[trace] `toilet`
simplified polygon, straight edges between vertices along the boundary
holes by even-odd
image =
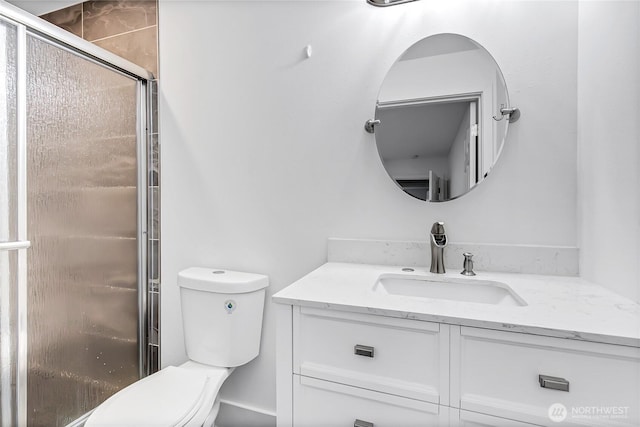
[[[213,426],[220,407],[218,393],[223,383],[235,367],[246,364],[258,355],[261,336],[265,289],[268,285],[268,276],[209,268],[193,267],[179,272],[178,276],[186,351],[189,360],[180,366],[169,366],[121,390],[96,408],[85,423],[85,427],[144,426],[165,427],[188,426]]]

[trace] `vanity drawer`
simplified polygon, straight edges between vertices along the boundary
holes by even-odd
[[[448,408],[425,402],[414,400],[321,380],[294,375],[294,392],[293,425],[297,427],[322,427],[344,426],[405,427],[448,426]]]
[[[451,427],[536,427],[536,425],[517,421],[510,419],[502,418],[478,413],[474,412],[450,408]]]
[[[448,326],[434,323],[326,310],[303,308],[294,317],[294,372],[298,374],[438,404],[448,404]]]
[[[640,420],[640,349],[629,347],[473,328],[461,327],[459,340],[452,336],[452,405],[472,411],[544,425],[556,425],[549,416],[550,407],[555,404],[563,404],[567,415],[563,425],[638,425]],[[543,387],[540,375],[552,377]],[[562,412],[562,406],[556,405],[556,410]],[[454,349],[455,345],[459,345],[459,352]]]

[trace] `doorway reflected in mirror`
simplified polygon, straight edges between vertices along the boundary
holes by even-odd
[[[378,99],[375,119],[380,121],[375,130],[377,148],[386,171],[399,187],[408,194],[418,199],[436,202],[446,201],[462,196],[484,180],[499,157],[507,132],[508,120],[496,121],[493,116],[500,115],[500,109],[509,105],[507,89],[502,73],[492,56],[481,46],[469,38],[454,34],[438,34],[424,39],[411,46],[394,64],[384,80]]]

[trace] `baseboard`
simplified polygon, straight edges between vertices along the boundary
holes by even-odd
[[[275,412],[270,411],[237,402],[230,401],[225,399],[221,399],[221,405],[220,412],[215,423],[217,427],[276,427],[276,416]]]

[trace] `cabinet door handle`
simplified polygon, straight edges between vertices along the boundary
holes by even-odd
[[[357,419],[356,419],[354,423],[354,427],[374,427],[374,425],[373,423]]]
[[[550,389],[569,392],[569,381],[563,378],[555,377],[544,375],[539,375],[539,379],[540,387]]]
[[[359,344],[354,346],[354,354],[361,356],[363,356],[373,358],[374,356],[374,347],[370,346],[360,345]]]

